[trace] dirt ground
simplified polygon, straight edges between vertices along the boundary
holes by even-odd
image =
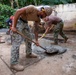
[[[61,40],[59,40],[59,46],[61,46],[67,48],[67,52],[64,53],[59,55],[55,54],[57,55],[46,56],[39,60],[40,61],[34,61],[38,59],[33,59],[29,60],[31,59],[25,59],[24,61],[24,59],[20,61],[23,65],[24,65],[25,62],[27,62],[25,65],[27,65],[29,66],[26,66],[24,71],[20,72],[16,72],[15,74],[11,71],[9,67],[10,65],[10,53],[11,45],[9,45],[5,43],[0,43],[0,55],[2,56],[2,60],[0,57],[0,75],[6,75],[4,74],[9,75],[76,75],[76,33],[74,32],[75,33],[71,32],[73,33],[66,33],[69,38],[67,42],[68,43],[63,43],[63,41]],[[22,44],[20,50],[20,58],[21,60],[24,56],[25,58],[25,54],[24,51],[25,47],[24,44]],[[50,39],[53,38],[53,34],[47,34],[46,38],[45,39],[45,40],[49,40],[49,41],[54,39]],[[31,62],[33,64],[28,65],[28,64]],[[62,39],[60,36],[58,37],[61,39]]]

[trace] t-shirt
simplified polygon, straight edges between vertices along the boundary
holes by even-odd
[[[47,21],[47,25],[54,24],[55,25],[61,21],[62,19],[56,16],[51,15],[46,17],[46,18],[50,19]]]

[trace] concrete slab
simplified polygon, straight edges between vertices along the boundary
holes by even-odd
[[[37,63],[45,57],[39,56],[38,58],[34,58],[30,59],[31,58],[26,58],[26,54],[25,51],[26,53],[25,46],[23,43],[20,47],[20,56],[19,63],[23,65],[24,67],[25,65],[25,68],[30,66],[31,65],[35,63]],[[0,46],[1,49],[0,50],[1,53],[0,53],[2,56],[2,57],[9,67],[10,67],[10,60],[11,54],[10,56],[11,52],[11,45],[6,45],[8,44],[4,43],[4,48],[2,43]],[[14,72],[13,71],[13,73],[14,73]]]
[[[32,50],[36,53],[42,56],[55,55],[64,53],[68,50],[70,50],[66,47],[65,47],[57,45],[54,45],[50,44],[54,41],[45,39],[41,39],[40,38],[39,43],[43,48],[47,49],[45,50],[41,48],[40,47],[35,45],[36,44],[32,44]],[[47,50],[49,52],[55,51],[59,51],[53,54],[46,54],[45,51]]]
[[[10,70],[2,60],[0,58],[0,75],[12,75],[12,72]]]
[[[69,34],[69,40],[71,40],[66,43],[63,43],[59,42],[59,45],[63,47],[67,47],[70,49],[65,53],[60,55],[48,56],[42,54],[44,54],[44,50],[40,49],[42,48],[37,48],[43,52],[43,53],[40,54],[40,51],[38,55],[41,57],[38,59],[29,59],[25,58],[26,53],[25,52],[25,45],[23,44],[21,45],[20,50],[20,60],[19,62],[23,65],[25,66],[25,70],[20,72],[16,72],[16,74],[14,75],[76,75],[76,38],[75,40],[76,36],[72,35],[70,36]],[[0,55],[2,55],[2,57],[7,64],[9,67],[10,65],[10,57],[11,49],[11,45],[8,45],[5,43],[2,44],[1,42],[0,47]],[[0,60],[0,75],[11,75],[12,73],[9,68],[5,65],[1,59]],[[45,38],[45,42],[43,38],[41,43],[40,43],[43,47],[48,46],[49,46],[51,42],[54,42],[51,40],[46,40]],[[33,52],[37,52],[35,51],[33,50]]]
[[[10,66],[10,53],[11,49],[10,51],[11,45],[7,45],[4,43],[2,44],[0,44],[0,53],[1,51],[0,55],[2,55],[2,57],[9,66]]]
[[[15,74],[17,75],[76,75],[76,70],[75,72],[76,64],[75,66],[76,62],[76,61],[72,59],[71,55],[72,57],[72,53],[68,52],[62,55],[50,56],[43,59],[43,60],[38,63],[32,65],[28,67],[22,72],[19,72]],[[65,60],[66,60],[66,61],[65,62]],[[72,73],[71,74],[71,72],[72,72]]]

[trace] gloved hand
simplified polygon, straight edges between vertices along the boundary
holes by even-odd
[[[39,39],[39,40],[46,36],[45,32]]]

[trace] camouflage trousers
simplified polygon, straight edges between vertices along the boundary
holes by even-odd
[[[55,25],[54,32],[54,43],[58,43],[58,36],[59,34],[65,39],[68,37],[64,34],[63,29],[64,24],[63,21],[61,21]]]
[[[16,33],[11,32],[13,33],[11,33],[12,38],[12,42],[11,55],[11,64],[17,64],[19,59],[19,49],[22,42],[24,40],[26,46],[26,50],[25,48],[26,52],[26,56],[27,55],[32,53],[31,44],[31,42],[26,39],[25,39],[20,35]],[[17,26],[17,30],[18,30],[24,34],[26,36],[32,40],[32,35],[31,37],[30,29],[28,25],[28,23],[24,23],[23,21],[19,20],[18,21]]]

